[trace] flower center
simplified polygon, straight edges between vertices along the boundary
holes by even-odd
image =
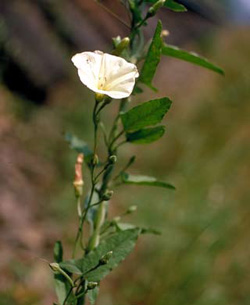
[[[98,89],[101,90],[105,90],[105,85],[107,80],[105,76],[99,76],[98,79]]]

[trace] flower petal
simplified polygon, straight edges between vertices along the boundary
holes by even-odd
[[[135,78],[139,76],[136,66],[133,64],[128,62],[122,58],[108,54],[104,54],[105,70],[106,83],[105,84],[105,89],[107,92],[106,94],[114,98],[123,98],[129,96],[132,92],[135,82]]]
[[[94,91],[98,90],[98,78],[101,64],[102,60],[103,54],[102,52],[83,52],[77,54],[72,57],[72,61],[74,64],[78,69],[78,74],[80,79],[82,83],[88,87],[90,89]]]

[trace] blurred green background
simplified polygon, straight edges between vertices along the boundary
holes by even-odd
[[[250,186],[250,45],[249,6],[248,1],[240,0],[236,6],[235,1],[188,1],[189,13],[177,14],[163,9],[145,32],[146,37],[150,37],[158,18],[162,18],[164,27],[170,31],[169,42],[204,55],[224,68],[226,74],[224,78],[198,67],[171,58],[163,58],[154,81],[159,90],[157,96],[168,96],[175,102],[166,117],[167,133],[161,140],[149,146],[128,145],[122,148],[119,159],[122,165],[132,154],[137,154],[137,160],[130,172],[150,174],[173,183],[177,188],[176,192],[144,187],[121,187],[116,190],[111,205],[111,217],[121,214],[129,205],[136,204],[139,210],[128,219],[143,226],[150,226],[163,231],[161,236],[146,235],[140,238],[136,251],[102,283],[98,304],[105,305],[246,305],[250,304],[249,247],[250,229]],[[92,139],[91,118],[93,95],[80,83],[75,69],[70,61],[72,55],[80,51],[99,49],[110,52],[111,37],[128,34],[128,30],[93,1],[89,0],[60,1],[46,0],[28,1],[2,0],[0,4],[0,142],[0,248],[1,252],[0,271],[0,305],[52,304],[55,298],[51,273],[45,260],[52,261],[53,244],[58,239],[62,239],[66,249],[65,256],[69,256],[75,232],[77,228],[75,203],[72,185],[76,153],[70,150],[64,139],[64,132],[68,131],[91,143]],[[111,8],[125,20],[127,16],[118,1],[102,1],[106,6]],[[114,101],[105,111],[104,119],[107,123],[113,116],[118,106]],[[147,89],[134,103],[148,100],[155,95]]]

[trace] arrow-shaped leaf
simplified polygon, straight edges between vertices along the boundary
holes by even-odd
[[[183,12],[187,11],[187,10],[184,5],[180,4],[173,0],[166,0],[164,4],[165,7],[172,10],[172,11],[179,12]],[[156,3],[158,1],[156,0],[146,0],[146,2],[152,3]]]
[[[164,44],[163,43],[162,50],[162,54],[168,56],[180,59],[203,67],[209,69],[222,75],[224,75],[224,71],[219,67],[215,65],[210,62],[205,58],[200,56],[197,54],[193,52],[189,52],[178,48],[178,47],[170,45]]]
[[[171,105],[171,100],[166,97],[163,98],[152,100],[139,105],[126,112],[121,114],[121,117],[124,128],[126,132],[138,130],[145,127],[154,125],[161,122],[162,119],[169,109]]]
[[[140,73],[139,82],[143,83],[155,91],[158,91],[152,85],[152,81],[158,65],[160,61],[161,52],[162,46],[162,37],[161,39],[162,24],[159,20],[151,43],[149,47],[147,55]]]
[[[176,188],[174,186],[168,183],[162,181],[158,181],[155,177],[140,175],[131,175],[127,173],[123,173],[121,176],[123,183],[129,184],[144,185],[161,187],[171,189],[175,190],[174,189]]]

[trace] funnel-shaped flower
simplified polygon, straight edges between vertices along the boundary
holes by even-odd
[[[78,69],[78,74],[80,78],[81,82],[94,92],[107,95],[115,99],[125,98],[129,96],[132,92],[135,82],[135,78],[139,76],[137,68],[134,64],[128,62],[123,58],[101,52],[102,51],[97,51],[93,52],[85,52],[77,54],[72,57],[72,61]]]

